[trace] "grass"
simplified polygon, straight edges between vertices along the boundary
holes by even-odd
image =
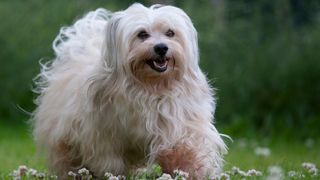
[[[303,171],[302,164],[304,162],[311,162],[315,164],[319,167],[320,163],[320,147],[318,142],[314,142],[308,146],[301,142],[296,142],[292,141],[290,142],[280,139],[271,141],[269,140],[260,140],[255,139],[249,140],[242,139],[240,140],[235,140],[234,143],[229,145],[229,152],[225,159],[226,160],[225,169],[230,169],[234,166],[239,167],[244,170],[255,169],[263,172],[263,174],[268,174],[268,168],[272,166],[279,166],[286,172],[291,170],[298,171]],[[259,156],[255,154],[256,147],[265,147],[270,149],[270,156]]]
[[[302,162],[311,162],[315,164],[319,167],[320,163],[320,144],[316,141],[309,141],[309,145],[307,147],[304,142],[287,141],[279,139],[275,140],[265,139],[261,140],[250,138],[246,139],[235,139],[234,142],[228,142],[229,152],[226,156],[225,170],[230,170],[234,166],[238,167],[242,170],[246,171],[250,169],[255,169],[263,173],[262,179],[264,179],[268,173],[268,168],[272,166],[277,166],[281,167],[285,174],[291,170],[302,172],[305,172],[301,166]],[[5,177],[20,165],[25,165],[36,169],[43,172],[46,172],[44,159],[36,154],[35,148],[30,132],[26,126],[0,125],[0,132],[0,178]],[[266,156],[259,156],[255,154],[256,147],[264,147],[270,150],[270,155]]]
[[[36,152],[36,149],[34,144],[32,138],[30,131],[26,126],[19,126],[6,125],[4,126],[0,125],[0,163],[1,161],[0,170],[0,174],[6,174],[10,173],[14,169],[15,169],[20,165],[25,165],[36,168],[40,170],[45,170],[45,166],[44,159],[39,156]]]

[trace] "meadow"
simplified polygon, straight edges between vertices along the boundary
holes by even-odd
[[[230,174],[231,179],[265,179],[269,178],[292,179],[319,179],[320,175],[318,171],[314,176],[301,165],[306,162],[312,163],[319,167],[320,161],[320,146],[319,142],[312,139],[300,143],[295,141],[289,141],[281,139],[271,139],[241,138],[232,140],[225,139],[229,147],[229,151],[225,158],[225,164],[224,171]],[[48,172],[45,162],[43,154],[37,153],[31,134],[27,125],[21,126],[9,126],[0,126],[0,142],[1,146],[0,151],[0,177],[3,179],[13,179],[11,175],[15,169],[22,165],[35,169],[39,172]],[[242,173],[246,173],[251,169],[261,172],[261,176],[246,176]],[[160,174],[153,171],[153,175],[148,176],[142,175],[140,176],[156,179]],[[235,167],[240,169],[240,174],[231,174],[237,171]]]

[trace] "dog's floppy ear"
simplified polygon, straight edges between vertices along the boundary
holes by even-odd
[[[105,33],[106,33],[106,37],[104,43],[106,48],[103,51],[103,55],[106,66],[111,69],[116,69],[117,67],[117,62],[120,58],[121,54],[118,52],[121,50],[122,44],[122,37],[119,28],[121,20],[125,13],[121,12],[116,12],[118,13],[114,13],[110,20],[108,21]]]

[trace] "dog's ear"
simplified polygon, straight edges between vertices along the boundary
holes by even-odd
[[[199,71],[200,70],[198,65],[199,61],[198,39],[197,31],[196,30],[192,22],[192,21],[186,13],[181,9],[176,7],[170,6],[164,6],[158,9],[158,10],[168,14],[168,13],[172,14],[172,17],[176,17],[176,21],[181,25],[180,29],[182,32],[183,38],[186,45],[185,47],[186,47],[185,51],[186,55],[189,59],[190,66],[191,70],[195,71]]]
[[[121,51],[122,43],[122,37],[119,28],[121,20],[125,13],[121,12],[116,12],[118,13],[114,13],[110,20],[108,22],[105,31],[106,35],[104,43],[103,55],[106,66],[111,69],[116,69],[117,67],[117,61],[122,57],[118,57],[122,55],[118,52]]]
[[[189,53],[189,57],[194,60],[193,61],[191,61],[197,64],[198,64],[199,60],[198,40],[198,37],[197,32],[192,22],[192,21],[186,13],[182,10],[178,8],[175,9],[179,9],[176,12],[181,18],[184,21],[185,27],[184,31],[185,30],[187,37],[186,39],[188,46],[190,49],[187,50],[187,53]]]

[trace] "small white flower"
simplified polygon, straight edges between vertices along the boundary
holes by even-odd
[[[251,169],[247,171],[247,176],[262,176],[262,173],[261,172],[254,169]]]
[[[318,172],[318,169],[315,167],[312,168],[307,171],[312,175],[315,176],[317,176]]]
[[[118,177],[113,175],[112,173],[106,172],[104,176],[107,180],[120,180],[118,179],[122,178],[122,176],[118,176]],[[125,180],[125,177],[124,178]]]
[[[248,176],[246,172],[242,171],[239,171],[239,175],[242,177],[247,177]]]
[[[141,175],[147,173],[148,169],[146,168],[138,168],[135,172],[136,175]]]
[[[303,165],[301,166],[307,170],[312,169],[310,168],[314,168],[317,166],[315,164],[308,162],[304,162],[301,164]]]
[[[11,172],[10,175],[11,177],[12,175],[13,180],[21,180],[22,179],[19,169],[17,170],[13,170],[12,174]]]
[[[45,178],[45,174],[40,172],[41,173],[37,173],[36,177],[39,179],[44,179]]]
[[[288,173],[288,177],[295,178],[302,178],[300,179],[305,178],[305,175],[299,172],[293,171],[289,171]]]
[[[54,175],[52,175],[51,174],[50,179],[58,179],[58,176]]]
[[[232,174],[234,174],[235,175],[236,173],[237,175],[240,170],[238,167],[233,166],[231,169]]]
[[[17,177],[13,177],[13,180],[21,180],[21,176],[15,176]]]
[[[37,170],[31,168],[27,170],[29,171],[26,173],[30,176],[31,176],[35,177],[37,173]]]
[[[107,171],[104,175],[104,177],[109,177],[113,176],[113,174],[108,172]]]
[[[20,177],[20,172],[17,170],[12,170],[14,171],[10,174],[14,177]]]
[[[318,175],[318,170],[315,164],[308,162],[304,162],[303,164],[302,162],[302,167],[308,171],[311,175],[316,176]]]
[[[176,169],[178,170],[174,170],[173,173],[177,176],[184,178],[188,178],[189,177],[189,173],[185,172],[181,170]]]
[[[267,177],[267,180],[280,180],[284,178],[283,171],[281,167],[279,166],[270,166],[268,169],[268,173],[269,173]]]
[[[68,174],[68,176],[75,177],[77,176],[77,174],[71,171],[69,171]]]
[[[299,174],[295,171],[289,171],[288,174],[289,177],[295,177]]]
[[[163,173],[162,176],[161,176],[155,180],[173,180],[170,174]]]
[[[23,165],[22,165],[21,166],[20,165],[18,169],[20,176],[22,175],[25,175],[26,174],[28,170],[27,166]]]
[[[111,178],[110,176],[108,180],[119,180],[119,178],[115,176],[112,176]]]
[[[230,176],[229,175],[225,173],[221,173],[219,177],[219,180],[230,180]]]
[[[270,156],[271,152],[269,148],[265,147],[256,147],[254,151],[257,156],[267,157]]]
[[[78,170],[78,173],[81,175],[89,175],[90,172],[88,172],[90,171],[85,168],[82,168]]]
[[[12,176],[13,180],[21,180],[21,178],[20,174],[18,170],[14,170],[10,175]]]
[[[119,175],[116,177],[120,180],[126,180],[126,177],[123,175]]]
[[[233,175],[240,175],[242,177],[246,177],[247,175],[247,173],[241,170],[237,167],[234,166],[234,168],[233,166],[231,170]]]

